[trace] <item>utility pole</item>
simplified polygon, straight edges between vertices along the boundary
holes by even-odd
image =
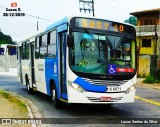
[[[158,38],[157,31],[157,25],[155,25],[155,40],[154,38],[155,42],[154,50],[155,58],[155,65],[154,63],[155,67],[155,71],[157,67],[157,42]],[[154,71],[154,73],[155,73],[155,72]]]
[[[38,24],[38,20],[37,23],[37,32],[39,29]]]
[[[38,23],[39,17],[37,17],[37,31],[39,31],[39,21]]]
[[[86,13],[88,10],[89,13],[92,12],[94,18],[95,14],[94,10],[95,12],[94,8],[94,0],[79,0],[79,5],[81,6],[81,2],[83,5],[83,7],[81,7],[80,8],[80,12],[83,11]]]

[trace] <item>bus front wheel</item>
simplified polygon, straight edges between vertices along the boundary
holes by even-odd
[[[57,109],[61,108],[61,103],[59,99],[58,101],[57,90],[55,86],[53,88],[52,86],[51,93],[51,98],[53,102],[55,108]]]

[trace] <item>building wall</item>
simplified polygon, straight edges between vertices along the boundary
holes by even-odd
[[[137,24],[136,28],[137,40],[137,70],[138,75],[143,76],[147,76],[148,74],[152,74],[155,72],[156,66],[157,64],[157,68],[160,68],[160,10],[159,8],[157,9],[153,9],[149,10],[139,11],[131,13],[133,15],[137,17]],[[151,39],[151,45],[147,47],[142,46],[142,39]],[[158,40],[156,42],[155,36],[156,38],[155,34],[156,32],[158,36]],[[157,29],[154,28],[158,27],[157,28]],[[157,42],[157,46],[156,44]]]
[[[155,55],[155,39],[152,38],[154,37],[137,37],[137,52],[138,57],[137,58],[138,64],[137,68],[138,66],[138,72],[137,72],[139,76],[144,77],[150,74],[154,71],[154,65],[155,63],[153,59],[155,58],[153,58]],[[160,52],[159,52],[160,47],[159,47],[160,45],[158,45],[159,39],[157,42],[157,49],[156,53],[157,59],[157,67],[160,68],[160,54],[159,56]],[[148,39],[150,38],[151,40],[151,47],[143,47],[142,44],[142,39]]]
[[[140,15],[137,18],[137,26],[143,27],[147,26],[149,30],[141,28],[140,30],[144,30],[142,31],[137,32],[137,43],[138,55],[137,59],[138,65],[138,75],[141,76],[146,76],[150,74],[151,74],[151,70],[153,73],[154,67],[154,63],[155,63],[153,59],[154,55],[158,56],[157,57],[157,68],[160,68],[160,26],[158,26],[157,33],[158,35],[157,46],[155,45],[156,43],[155,34],[155,30],[153,30],[154,27],[158,25],[160,25],[160,17],[158,15],[152,14],[146,14],[148,13]],[[151,46],[149,47],[142,46],[142,39],[151,39]],[[151,26],[149,28],[149,25],[153,25]],[[152,31],[151,29],[152,27]]]
[[[159,24],[160,21],[159,16],[152,14],[153,15],[147,14],[149,15],[145,14],[147,15],[142,15],[137,18],[137,26],[148,25],[154,25]]]
[[[137,37],[137,47],[139,50],[139,54],[146,54],[144,55],[148,54],[153,55],[154,51],[154,40],[152,38],[154,37]],[[142,39],[151,39],[151,47],[143,47],[142,43]]]
[[[137,47],[139,50],[139,54],[142,55],[142,54],[147,55],[154,55],[155,53],[155,49],[154,51],[155,47],[155,43],[154,36],[150,37],[137,37]],[[146,47],[142,45],[142,39],[151,39],[151,47]],[[158,40],[157,43],[157,48],[156,55],[160,54],[159,53],[159,48],[160,48],[158,44]]]
[[[157,68],[160,69],[160,35],[159,35],[158,39],[157,43],[158,41],[158,57],[157,64]],[[159,34],[160,34],[160,33],[159,32]]]
[[[150,74],[150,63],[151,63],[150,59],[150,55],[140,55],[139,58],[139,64],[138,75],[142,77],[144,77]]]

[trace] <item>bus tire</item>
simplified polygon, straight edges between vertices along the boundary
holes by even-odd
[[[58,101],[57,90],[56,88],[55,85],[52,85],[51,90],[51,98],[53,102],[54,107],[57,109],[61,108],[61,103],[59,99]]]
[[[29,94],[33,94],[33,90],[34,89],[30,88],[30,85],[28,77],[26,75],[26,84],[27,90]]]

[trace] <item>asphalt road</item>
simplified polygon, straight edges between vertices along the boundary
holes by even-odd
[[[82,118],[90,119],[95,118],[119,118],[123,120],[125,118],[154,118],[160,118],[160,107],[154,104],[148,103],[147,102],[135,99],[135,103],[125,104],[115,104],[110,108],[104,105],[87,105],[77,104],[69,106],[66,105],[66,106],[59,110],[55,109],[49,97],[41,93],[37,93],[34,95],[29,95],[27,91],[26,87],[18,82],[17,77],[11,76],[4,76],[0,75],[0,89],[4,89],[9,91],[20,95],[32,101],[39,109],[45,118]],[[137,96],[158,102],[159,104],[160,102],[160,90],[149,89],[145,88],[137,87],[136,94]],[[131,124],[133,125],[127,124],[118,124],[120,125],[115,125],[120,127],[123,126],[136,126],[134,127],[141,126],[145,126],[143,127],[152,126],[160,126],[157,124],[142,124],[144,125],[138,124]],[[105,126],[107,125],[99,124],[101,125],[94,124],[93,126],[97,127],[101,126]],[[108,126],[116,126],[112,124],[111,124]],[[58,126],[64,126],[62,124]],[[83,126],[78,124],[77,126]],[[84,126],[88,126],[86,124],[85,124]],[[68,127],[72,126],[68,125]],[[88,125],[90,127],[92,126]],[[73,123],[72,119],[71,120]]]

